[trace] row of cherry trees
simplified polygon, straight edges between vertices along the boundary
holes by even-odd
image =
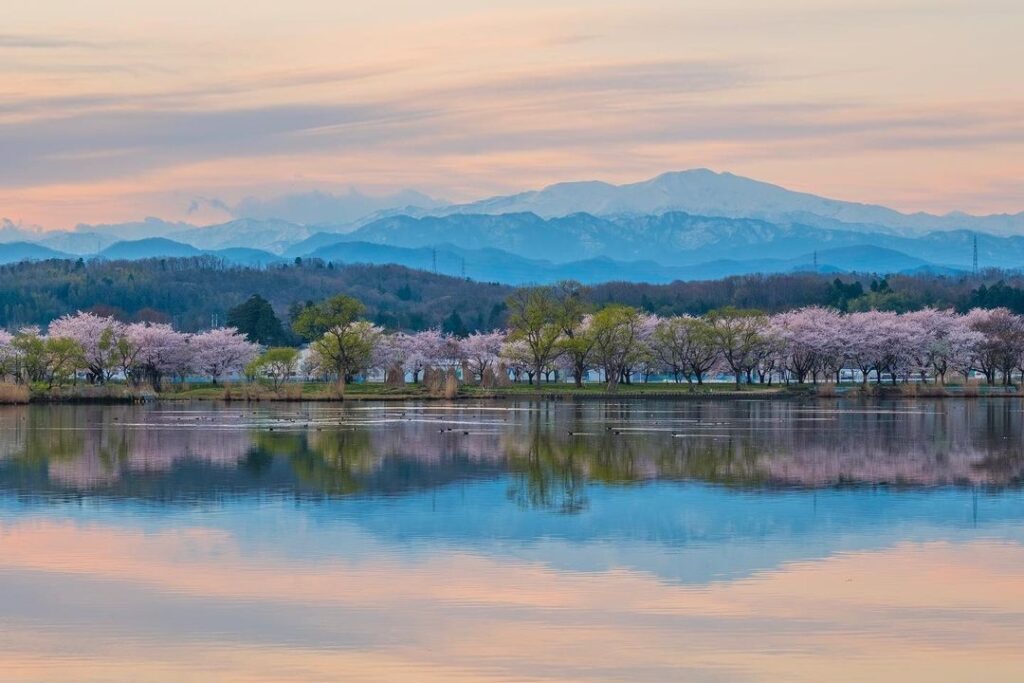
[[[52,321],[45,334],[37,327],[24,328],[13,334],[0,330],[0,374],[20,381],[44,382],[51,386],[72,381],[82,374],[89,382],[101,384],[118,375],[137,383],[145,381],[159,389],[163,378],[202,375],[216,382],[222,377],[239,372],[260,353],[260,347],[250,342],[233,328],[219,328],[196,334],[182,333],[165,324],[138,323],[126,324],[111,318],[82,312]]]
[[[828,308],[812,307],[770,316],[754,311],[725,309],[700,317],[657,317],[626,306],[611,305],[593,313],[581,312],[571,298],[529,293],[511,307],[513,328],[503,354],[536,378],[552,369],[562,369],[581,383],[588,370],[598,370],[609,385],[667,372],[677,380],[701,383],[709,374],[725,373],[736,381],[839,381],[843,370],[857,371],[862,381],[929,379],[945,382],[952,372],[968,377],[975,372],[983,374],[989,383],[1010,383],[1016,372],[1024,373],[1024,319],[1004,309],[975,309],[964,315],[932,309],[902,314],[874,311],[844,314]]]
[[[164,378],[207,377],[215,383],[223,377],[272,371],[276,379],[295,376],[352,379],[361,375],[390,373],[419,382],[427,368],[459,371],[464,381],[507,380],[538,382],[566,376],[581,385],[594,372],[610,386],[667,375],[679,382],[703,383],[707,377],[725,373],[739,382],[800,382],[839,381],[844,370],[856,371],[863,381],[910,380],[945,382],[951,375],[983,374],[989,383],[1010,383],[1017,373],[1024,373],[1024,319],[1004,309],[976,309],[964,315],[931,309],[902,314],[877,311],[845,314],[826,308],[806,308],[771,316],[752,311],[726,309],[700,317],[659,317],[617,304],[588,312],[569,300],[531,301],[512,307],[511,330],[479,333],[460,338],[433,329],[413,334],[391,333],[358,317],[360,309],[348,300],[312,312],[300,327],[311,343],[307,354],[278,355],[272,370],[256,361],[263,350],[230,327],[193,334],[182,333],[165,324],[126,323],[84,312],[54,320],[45,333],[34,327],[11,333],[0,331],[0,375],[53,385],[82,377],[93,383],[105,383],[115,376],[159,387]]]
[[[308,375],[356,375],[371,369],[403,373],[417,382],[426,368],[461,369],[464,379],[480,381],[488,374],[535,382],[569,376],[579,385],[595,373],[610,386],[667,374],[679,382],[703,383],[710,375],[727,374],[739,382],[800,382],[839,381],[844,370],[855,371],[862,381],[911,380],[946,382],[952,373],[966,378],[977,371],[990,382],[1010,382],[1016,373],[1024,373],[1024,319],[1004,309],[976,309],[965,315],[932,309],[903,314],[873,311],[843,315],[832,309],[813,307],[770,316],[755,311],[723,310],[700,317],[657,317],[626,306],[611,305],[594,312],[577,312],[564,317],[564,308],[512,318],[520,324],[507,332],[476,333],[462,339],[433,330],[413,334],[389,333],[364,321],[354,323],[345,335],[337,329],[338,338],[314,346],[301,371]],[[338,348],[348,346],[349,354],[338,354]],[[333,362],[331,356],[345,356]]]

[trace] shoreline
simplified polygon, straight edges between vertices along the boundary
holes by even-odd
[[[336,388],[323,385],[296,385],[277,392],[253,385],[227,385],[192,387],[175,391],[158,392],[133,390],[122,386],[58,388],[43,392],[26,390],[0,398],[0,405],[137,404],[160,402],[179,402],[298,403],[302,402],[325,403],[362,402],[542,400],[546,401],[633,400],[688,401],[771,400],[880,399],[911,399],[962,400],[984,398],[1024,398],[1024,387],[975,385],[928,385],[910,384],[891,386],[832,385],[746,386],[740,389],[715,385],[696,388],[654,385],[625,385],[613,392],[600,387],[557,386],[532,388],[521,385],[496,389],[464,386],[454,395],[431,394],[423,386],[401,387],[353,384],[339,393]]]

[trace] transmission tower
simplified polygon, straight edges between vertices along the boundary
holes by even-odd
[[[978,245],[977,234],[973,234],[973,271],[974,275],[978,275]]]
[[[436,247],[432,251],[432,266],[433,272],[436,276],[437,272],[437,258]]]

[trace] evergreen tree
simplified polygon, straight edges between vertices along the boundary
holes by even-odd
[[[461,337],[468,335],[468,331],[461,317],[458,312],[453,310],[451,314],[442,322],[442,331],[446,333]]]
[[[227,321],[229,326],[236,328],[242,333],[248,336],[249,340],[266,346],[278,346],[287,345],[291,341],[269,302],[261,296],[254,294],[245,302],[231,309],[228,313]]]

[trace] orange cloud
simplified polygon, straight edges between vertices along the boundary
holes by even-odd
[[[1018,70],[1024,51],[1014,29],[1024,20],[1024,8],[997,0],[951,1],[938,10],[909,0],[862,5],[791,0],[768,4],[734,0],[714,4],[657,0],[544,3],[534,0],[483,6],[458,0],[429,4],[391,0],[367,6],[304,0],[295,5],[181,2],[171,6],[103,0],[88,7],[60,0],[17,7],[6,20],[0,47],[0,142],[7,170],[0,170],[0,214],[49,227],[138,218],[148,213],[183,220],[194,196],[236,201],[245,195],[352,186],[390,190],[412,186],[437,196],[463,200],[566,180],[637,181],[667,170],[710,166],[844,199],[888,203],[906,210],[1020,211],[1024,172]]]

